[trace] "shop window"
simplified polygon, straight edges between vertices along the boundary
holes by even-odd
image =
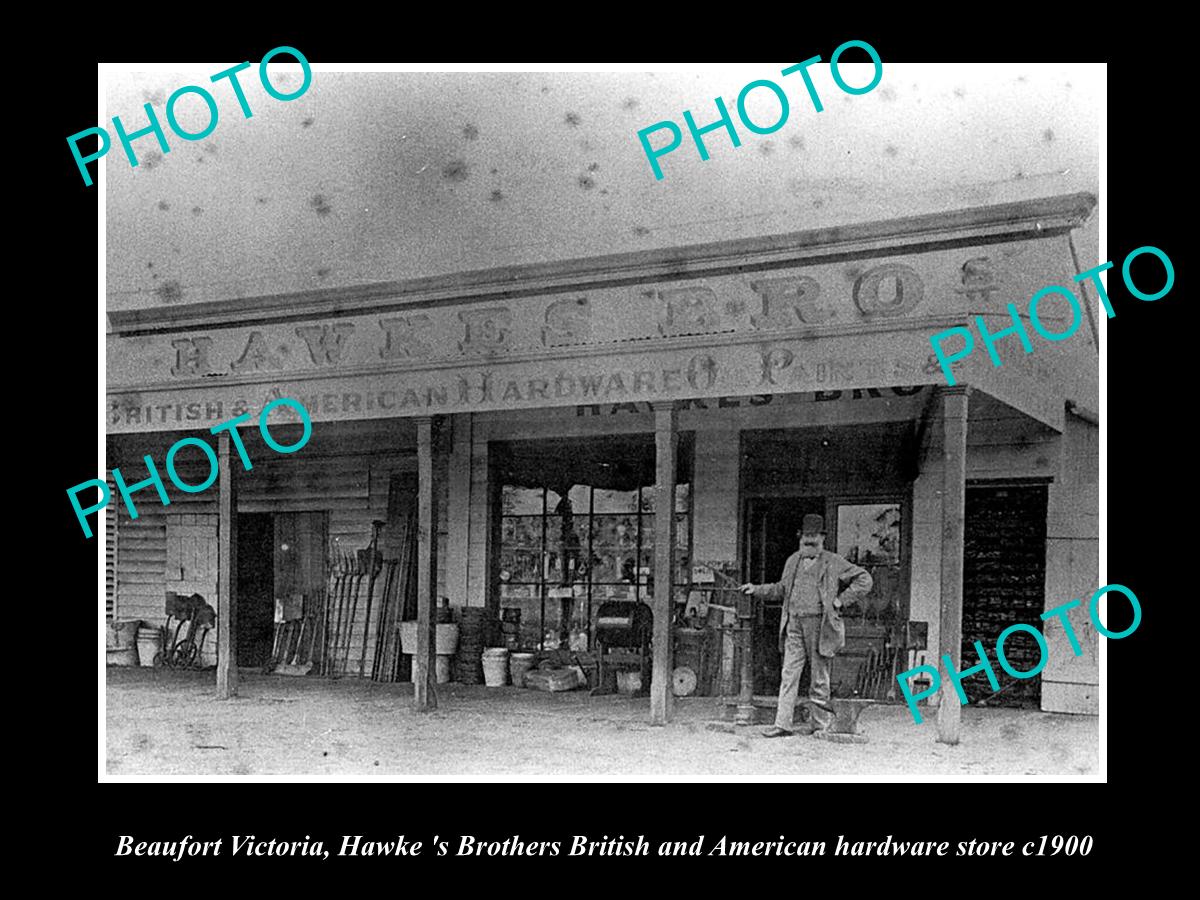
[[[861,607],[850,612],[847,617],[885,627],[899,620],[906,606],[903,595],[902,534],[902,512],[900,503],[837,503],[836,508],[836,552],[851,562],[866,568],[872,575],[874,586]]]
[[[887,565],[898,565],[900,561],[900,530],[901,512],[899,504],[886,504],[839,505],[837,509],[837,552],[849,561],[862,566]]]
[[[528,487],[505,483],[501,487],[499,569],[500,607],[520,609],[521,644],[527,648],[587,651],[591,647],[595,615],[601,603],[612,600],[652,602],[654,591],[654,529],[656,510],[653,485],[622,489],[575,483],[560,491],[547,487]],[[675,508],[677,543],[673,589],[675,599],[685,599],[690,585],[691,501],[690,483],[678,484]]]

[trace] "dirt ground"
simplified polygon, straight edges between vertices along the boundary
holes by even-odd
[[[807,737],[763,739],[757,727],[732,735],[706,727],[721,715],[713,697],[677,700],[675,721],[661,728],[648,724],[649,700],[618,696],[590,697],[586,691],[554,694],[511,688],[440,685],[438,710],[421,714],[411,711],[412,685],[242,673],[238,698],[226,702],[214,700],[214,673],[128,668],[107,669],[107,774],[117,776],[340,776],[360,778],[460,777],[655,778],[677,780],[715,778],[783,780],[821,777],[845,779],[1033,776],[1084,779],[1098,776],[1098,718],[1022,710],[963,708],[963,740],[955,748],[936,743],[933,711],[917,727],[904,706],[880,706],[864,711],[858,729],[870,739],[867,744],[834,744]]]

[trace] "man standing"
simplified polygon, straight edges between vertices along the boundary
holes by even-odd
[[[784,656],[775,725],[762,732],[767,738],[793,735],[793,714],[799,683],[806,661],[810,664],[810,701],[813,719],[799,732],[806,734],[827,730],[834,718],[830,700],[830,661],[846,641],[841,612],[844,603],[858,601],[870,591],[873,582],[869,572],[824,548],[824,521],[822,515],[804,515],[799,535],[799,549],[787,559],[780,582],[765,585],[743,584],[739,590],[758,599],[781,601],[780,644]]]

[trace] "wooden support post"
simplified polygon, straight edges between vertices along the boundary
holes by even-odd
[[[418,608],[416,653],[413,662],[414,708],[418,711],[429,711],[437,708],[435,663],[436,641],[437,519],[436,506],[436,492],[434,483],[437,422],[434,417],[417,417],[418,487],[417,603]]]
[[[957,386],[940,389],[944,418],[942,516],[942,547],[940,585],[941,596],[939,638],[939,657],[948,656],[955,671],[960,671],[961,665],[966,460],[969,386]],[[951,745],[959,743],[961,707],[954,684],[946,674],[942,682],[937,712],[937,741]]]
[[[217,613],[217,698],[222,700],[237,696],[238,684],[236,610],[237,602],[237,512],[236,488],[231,457],[231,439],[229,430],[218,433],[218,580]]]
[[[653,596],[653,665],[651,677],[651,723],[661,725],[670,721],[673,711],[672,664],[673,573],[676,544],[675,517],[676,461],[678,440],[676,411],[673,402],[654,403],[655,417],[656,472],[655,508],[655,580]]]
[[[755,725],[755,708],[753,703],[754,657],[754,649],[755,601],[753,595],[737,595],[737,636],[740,656],[739,693],[734,722],[739,725]]]

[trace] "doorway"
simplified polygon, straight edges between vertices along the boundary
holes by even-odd
[[[846,643],[831,667],[831,689],[836,697],[886,693],[897,647],[904,641],[904,626],[909,606],[907,595],[907,547],[911,483],[916,470],[911,421],[896,421],[870,424],[825,425],[743,432],[741,436],[743,516],[742,558],[747,582],[764,583],[778,582],[786,557],[796,549],[798,528],[804,514],[822,514],[826,528],[826,548],[870,570],[877,581],[865,603],[845,612]],[[776,691],[781,667],[777,630],[782,604],[774,604],[760,611],[755,632],[755,693]]]
[[[243,513],[238,515],[237,532],[237,658],[239,666],[260,667],[266,663],[271,653],[274,629],[274,516],[268,513]]]
[[[326,552],[328,529],[328,512],[289,512],[285,513],[240,513],[238,519],[238,666],[257,667],[265,665],[271,658],[275,636],[276,598],[297,598],[301,601],[280,608],[291,616],[311,615],[323,605],[326,574]]]
[[[1045,601],[1045,567],[1046,521],[1048,492],[1046,484],[996,484],[976,483],[967,485],[965,506],[962,645],[962,668],[978,663],[974,642],[979,640],[993,657],[996,641],[1003,629],[1018,623],[1038,625]],[[986,676],[965,678],[963,688],[972,704],[982,700],[991,705],[1040,708],[1041,676],[1016,680],[997,665],[993,666],[1001,691],[993,692]],[[1005,640],[1005,657],[1018,672],[1035,668],[1041,651],[1033,636],[1019,631]]]
[[[803,497],[757,497],[748,499],[746,516],[748,545],[744,557],[749,563],[749,581],[758,584],[779,582],[786,560],[798,547],[798,534],[805,514],[826,515],[826,497]],[[783,603],[767,603],[759,606],[753,638],[755,683],[755,694],[778,693],[783,659],[777,643]],[[807,669],[802,677],[801,690],[807,691]]]

